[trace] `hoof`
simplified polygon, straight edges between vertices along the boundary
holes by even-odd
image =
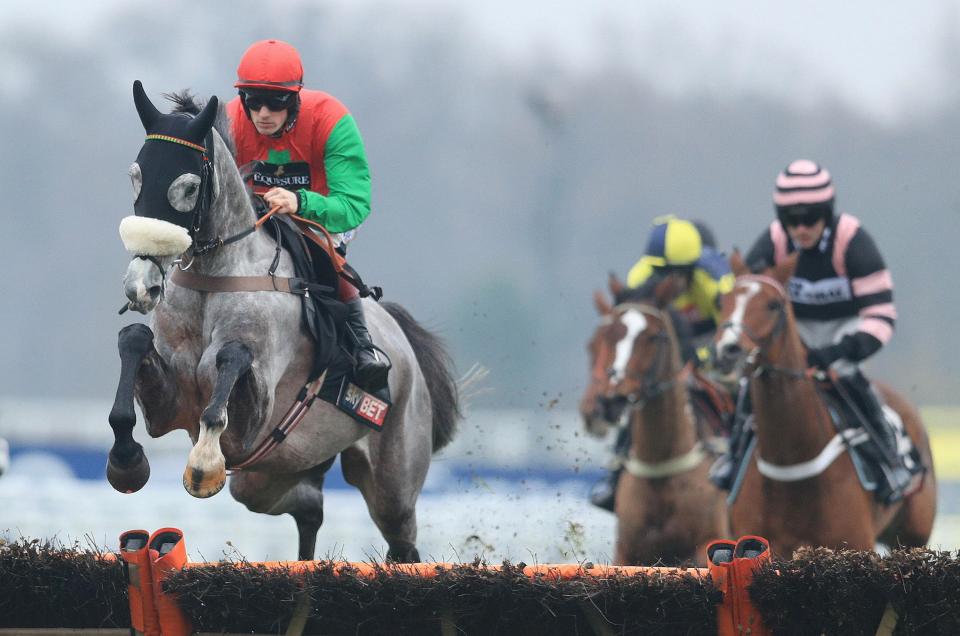
[[[224,487],[226,480],[226,475],[225,468],[221,467],[219,470],[209,471],[203,471],[199,469],[191,468],[188,465],[183,474],[183,483],[185,490],[193,496],[199,498],[209,498],[216,494]]]
[[[140,445],[136,443],[136,450],[131,459],[125,462],[117,461],[113,448],[109,454],[106,469],[107,478],[112,487],[119,492],[127,494],[139,491],[147,482],[150,476],[150,467]]]
[[[388,549],[387,558],[387,562],[400,563],[420,563],[420,556],[416,547],[411,545],[405,545],[407,546],[392,547]]]

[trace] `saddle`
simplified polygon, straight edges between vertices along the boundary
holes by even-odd
[[[841,395],[831,378],[818,381],[818,392],[825,405],[834,428],[845,450],[851,457],[858,479],[865,490],[872,493],[879,502],[888,502],[891,496],[889,468],[865,427],[858,405],[852,404]],[[757,442],[753,420],[752,407],[748,395],[742,395],[738,402],[739,409],[734,417],[742,419],[742,433],[736,441],[736,448],[730,448],[736,464],[733,468],[734,477],[727,500],[731,504],[736,500]],[[918,453],[906,433],[899,415],[887,405],[883,405],[884,416],[896,432],[898,443],[898,452],[910,454],[918,467],[922,469]],[[907,497],[913,490],[896,494]],[[743,391],[750,391],[745,384]]]
[[[355,420],[379,431],[391,405],[388,387],[374,393],[363,391],[353,381],[354,338],[345,337],[347,308],[338,298],[339,277],[343,277],[359,288],[361,296],[371,296],[378,300],[382,293],[379,287],[367,287],[357,273],[345,261],[345,257],[334,248],[328,233],[319,235],[309,228],[317,225],[298,217],[279,215],[268,219],[274,240],[291,256],[296,277],[305,281],[306,293],[301,295],[303,323],[315,344],[315,356],[307,383],[312,383],[326,370],[326,376],[317,396],[334,405]]]
[[[924,470],[918,451],[907,434],[900,415],[886,403],[881,404],[883,422],[863,422],[862,417],[869,417],[863,408],[852,399],[848,399],[841,394],[832,380],[827,379],[819,382],[819,391],[831,415],[835,428],[841,433],[850,432],[850,441],[847,448],[864,489],[873,492],[877,499],[884,502],[909,495],[920,485],[908,486],[901,492],[894,492],[888,462],[867,427],[887,426],[894,431],[897,455],[907,457],[913,476]],[[854,436],[853,432],[863,432],[858,436]],[[861,443],[852,443],[859,438]]]

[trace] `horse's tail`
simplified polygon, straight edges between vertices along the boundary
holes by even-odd
[[[451,441],[456,431],[457,422],[462,416],[458,387],[452,372],[452,361],[441,339],[435,334],[422,327],[405,309],[396,303],[384,301],[379,303],[398,323],[411,345],[425,379],[432,405],[432,447],[434,452],[439,451]]]

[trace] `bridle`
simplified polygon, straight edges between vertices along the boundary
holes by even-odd
[[[718,329],[737,329],[754,344],[754,348],[747,356],[747,367],[754,370],[744,374],[754,377],[776,373],[792,379],[803,380],[811,380],[820,379],[819,375],[812,376],[806,368],[796,369],[773,364],[766,355],[765,350],[775,339],[781,336],[786,327],[786,310],[789,297],[782,284],[775,279],[764,275],[750,274],[737,277],[735,285],[742,281],[755,282],[773,287],[780,297],[781,302],[776,321],[771,332],[764,337],[758,337],[742,324],[738,325],[730,321],[723,323]],[[794,482],[818,476],[849,448],[865,442],[870,437],[863,428],[841,430],[830,438],[818,454],[810,460],[787,465],[774,464],[763,459],[757,450],[756,460],[757,468],[761,475],[772,480],[782,482]],[[815,381],[813,387],[816,392],[821,392]]]
[[[276,212],[276,208],[271,209],[251,226],[226,238],[217,237],[203,241],[200,236],[203,223],[212,205],[214,194],[214,172],[215,142],[212,130],[207,133],[203,146],[175,136],[159,134],[147,134],[144,141],[158,141],[178,144],[201,153],[200,185],[197,200],[191,212],[191,221],[187,229],[191,239],[190,262],[184,265],[182,257],[176,259],[173,264],[185,272],[191,267],[196,257],[206,254],[226,245],[239,241],[256,231]],[[159,258],[150,255],[138,254],[133,257],[149,261],[157,267],[161,275],[161,299],[165,294],[166,270]],[[270,270],[274,270],[279,260],[280,244],[277,240],[277,256]],[[129,304],[124,304],[118,313],[123,315],[129,308]]]
[[[730,329],[744,336],[753,344],[753,348],[746,357],[746,367],[752,370],[751,375],[757,375],[769,372],[778,373],[797,379],[808,378],[806,368],[799,370],[778,365],[769,360],[766,352],[771,344],[784,334],[787,324],[787,304],[789,300],[789,296],[781,283],[772,277],[760,274],[747,274],[736,277],[735,286],[743,282],[754,282],[771,287],[776,291],[780,301],[775,321],[773,326],[768,334],[761,336],[742,323],[738,323],[728,320],[718,326],[718,332]]]
[[[685,365],[675,374],[665,379],[661,379],[664,370],[669,371],[671,356],[670,348],[671,338],[668,328],[652,336],[656,344],[652,360],[643,375],[625,374],[625,378],[637,380],[640,385],[639,389],[628,394],[615,396],[614,399],[624,400],[627,406],[622,417],[628,417],[633,411],[642,409],[646,404],[671,390],[680,382],[685,381],[691,370],[691,365]],[[623,303],[614,307],[613,311],[632,309],[656,318],[666,327],[669,323],[663,311],[650,305],[639,303]],[[611,368],[607,373],[608,377],[614,375]]]
[[[226,238],[216,237],[211,239],[203,240],[199,237],[204,220],[208,213],[212,204],[214,192],[213,184],[214,174],[215,144],[212,130],[207,133],[203,146],[184,139],[167,135],[151,134],[146,135],[146,141],[153,140],[179,144],[197,151],[201,153],[202,163],[200,173],[200,183],[198,196],[192,212],[191,222],[188,228],[189,234],[192,241],[192,257],[201,256],[222,246],[241,240],[253,232],[260,226],[260,222]],[[183,269],[189,269],[188,265]]]
[[[618,398],[625,400],[626,406],[620,417],[620,425],[627,425],[634,412],[643,409],[648,403],[672,390],[678,383],[685,381],[692,369],[692,363],[686,364],[676,373],[665,379],[661,379],[664,371],[669,372],[672,355],[670,348],[672,342],[670,320],[660,309],[641,303],[622,303],[613,309],[632,309],[656,318],[664,325],[664,330],[654,335],[656,346],[651,362],[642,376],[623,374],[627,377],[640,381],[640,389]],[[645,462],[636,457],[631,450],[623,460],[623,468],[633,476],[642,479],[663,479],[688,472],[696,468],[707,456],[702,443],[699,439],[685,452],[666,460],[658,462]]]

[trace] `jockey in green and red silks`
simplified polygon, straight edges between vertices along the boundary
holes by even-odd
[[[342,103],[327,93],[302,88],[303,69],[299,54],[293,46],[278,40],[264,40],[253,44],[244,54],[237,69],[239,95],[227,105],[238,165],[249,172],[254,191],[281,214],[296,214],[321,224],[332,234],[339,251],[345,255],[347,243],[354,238],[355,231],[370,213],[371,181],[364,145],[354,118]],[[386,386],[389,364],[370,342],[357,289],[341,277],[339,295],[349,308],[348,324],[360,343],[357,358],[357,379],[362,388],[372,392]]]

